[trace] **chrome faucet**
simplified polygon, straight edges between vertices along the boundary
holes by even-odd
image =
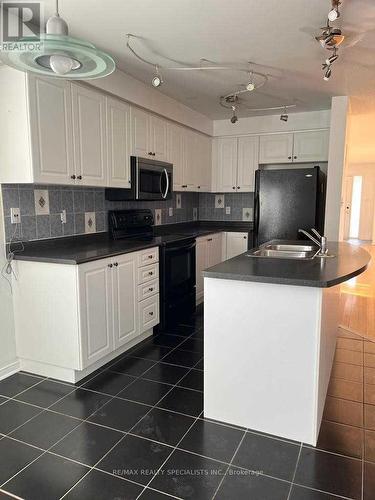
[[[298,232],[304,235],[309,239],[315,243],[319,248],[319,253],[318,251],[317,256],[324,256],[328,254],[327,242],[327,238],[324,236],[320,235],[320,234],[315,228],[311,228],[311,232],[317,237],[312,236],[311,234],[306,231],[302,229],[299,229]]]

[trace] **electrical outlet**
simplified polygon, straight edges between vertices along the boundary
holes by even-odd
[[[21,221],[20,212],[20,208],[12,208],[10,209],[11,219],[11,224],[19,224]]]
[[[64,210],[66,209],[62,210],[60,214],[61,222],[62,224],[66,224],[67,223],[67,219],[66,210]]]
[[[225,208],[225,212],[228,216],[231,212],[231,208],[230,206],[226,206]]]
[[[173,207],[169,207],[169,216],[173,216]]]

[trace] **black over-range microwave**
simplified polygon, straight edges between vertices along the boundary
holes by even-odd
[[[105,193],[106,199],[111,201],[134,200],[164,200],[172,198],[173,186],[173,164],[162,162],[161,161],[132,156],[130,159],[131,165],[131,189],[113,188],[106,188]]]

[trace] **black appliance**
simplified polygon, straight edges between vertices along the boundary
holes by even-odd
[[[283,239],[296,240],[301,238],[298,229],[309,229],[315,227],[322,235],[324,231],[325,202],[326,190],[326,175],[317,167],[311,168],[268,170],[257,170],[255,174],[254,219],[254,246],[258,246],[273,239]]]
[[[175,234],[155,236],[154,231],[154,220],[152,212],[146,209],[135,210],[118,210],[109,212],[109,230],[112,238],[117,240],[122,239],[130,239],[154,242],[159,248],[160,286],[160,322],[159,329],[164,329],[168,326],[172,325],[192,316],[196,310],[196,240],[190,236]]]
[[[130,159],[131,177],[131,189],[113,188],[106,188],[105,193],[105,199],[112,201],[135,200],[164,200],[172,198],[173,186],[173,166],[172,164],[150,159],[132,156]]]

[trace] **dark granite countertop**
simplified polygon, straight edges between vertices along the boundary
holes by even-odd
[[[311,260],[301,261],[289,259],[248,257],[244,254],[226,261],[204,271],[204,277],[213,278],[266,283],[281,284],[324,288],[334,286],[358,275],[365,271],[371,259],[370,253],[361,248],[347,243],[327,242],[330,253],[336,256],[332,258],[316,258]]]
[[[129,239],[113,241],[107,233],[100,233],[44,240],[25,242],[23,252],[15,253],[15,260],[68,264],[75,265],[137,251],[189,238],[194,238],[222,231],[252,231],[249,223],[235,222],[231,223],[225,222],[204,223],[199,222],[195,223],[181,223],[155,227],[155,237],[151,239]]]

